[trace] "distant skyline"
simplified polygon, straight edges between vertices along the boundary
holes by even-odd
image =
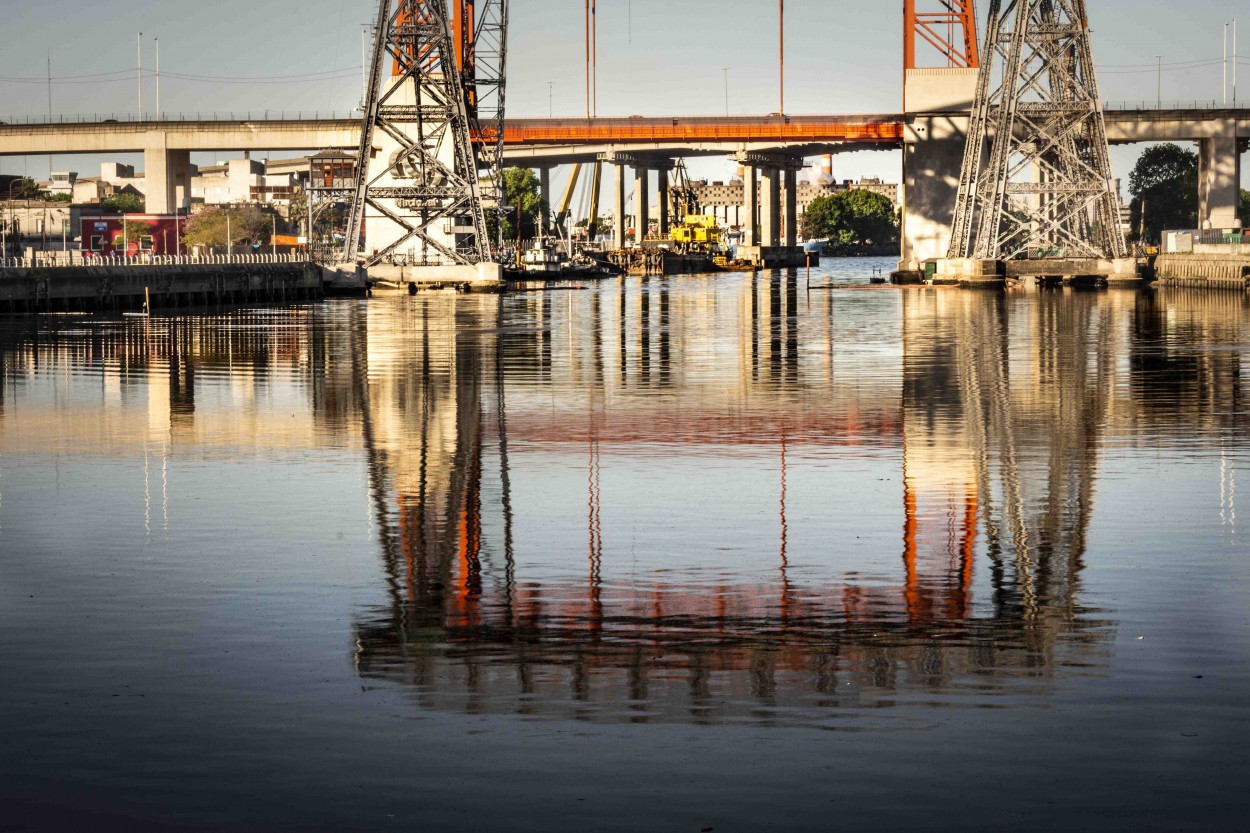
[[[112,3],[63,0],[55,4],[12,4],[5,12],[6,46],[0,54],[0,119],[44,115],[48,112],[47,66],[50,57],[52,109],[56,114],[131,113],[137,111],[137,46],[141,46],[145,74],[156,68],[156,38],[161,39],[161,108],[167,112],[355,111],[361,92],[362,33],[376,6],[372,0],[219,0],[211,5],[155,0],[118,0]],[[770,0],[598,0],[599,108],[600,115],[724,114],[727,67],[729,108],[732,113],[766,113],[778,110],[777,3]],[[1238,99],[1250,105],[1250,9],[1244,3],[1207,0],[1188,3],[1182,16],[1164,5],[1118,0],[1088,0],[1103,99],[1153,102],[1161,90],[1164,100],[1216,102],[1222,99],[1222,24],[1241,13]],[[901,3],[861,3],[850,0],[788,0],[787,5],[786,106],[790,113],[896,113],[901,105]],[[512,0],[508,108],[516,116],[547,116],[549,105],[556,116],[584,116],[583,0]],[[900,180],[898,152],[845,154],[834,161],[838,179],[877,176],[889,181]],[[0,158],[0,172],[47,176],[48,157]],[[726,177],[733,167],[723,160],[703,160],[691,166],[698,175]],[[1141,147],[1115,148],[1116,175],[1125,178]],[[52,165],[95,174],[98,162],[65,156]],[[155,110],[156,80],[144,77],[144,110]],[[977,3],[982,24],[987,3]],[[1163,56],[1163,73],[1157,73],[1157,56]]]

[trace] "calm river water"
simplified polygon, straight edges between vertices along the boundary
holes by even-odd
[[[123,321],[67,316],[0,320],[0,821],[2,829],[438,830],[443,831],[1248,830],[1250,821],[1250,484],[1237,490],[1250,468],[1250,306],[1241,294],[1152,291],[1004,293],[865,287],[877,261],[834,261],[811,274],[636,279],[500,297],[435,294]]]

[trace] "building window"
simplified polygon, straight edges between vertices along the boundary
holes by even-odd
[[[90,238],[90,249],[93,251],[103,251],[105,247],[105,237],[101,235],[92,235]]]

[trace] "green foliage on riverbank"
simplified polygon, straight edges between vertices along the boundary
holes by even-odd
[[[1160,241],[1162,232],[1169,229],[1195,229],[1199,227],[1198,208],[1198,156],[1195,152],[1170,143],[1147,148],[1130,174],[1129,189],[1132,196],[1130,240]]]
[[[899,219],[892,202],[885,196],[865,190],[853,189],[817,198],[809,205],[800,222],[800,231],[805,238],[811,240],[828,239],[827,249],[834,253],[858,253],[879,247],[896,245],[899,239]]]

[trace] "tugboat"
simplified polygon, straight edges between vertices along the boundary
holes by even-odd
[[[521,268],[527,277],[547,277],[556,278],[564,276],[568,272],[570,261],[566,254],[559,249],[555,240],[551,238],[538,238],[532,247],[523,254]]]

